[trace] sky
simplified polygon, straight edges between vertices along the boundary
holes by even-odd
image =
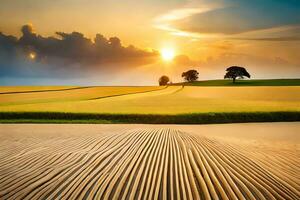
[[[300,78],[300,0],[294,0],[121,0],[25,0],[0,0],[0,85],[156,85],[160,76],[165,75],[169,76],[173,82],[182,81],[181,73],[190,69],[196,69],[199,73],[199,80],[218,79],[223,79],[227,67],[234,65],[242,66],[247,69],[253,79],[270,78]]]

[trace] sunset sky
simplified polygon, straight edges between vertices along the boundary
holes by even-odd
[[[193,69],[198,70],[200,79],[223,79],[225,68],[232,65],[245,66],[253,78],[300,78],[300,0],[121,0],[25,0],[1,0],[0,16],[0,84],[4,85],[37,84],[74,85],[150,85],[157,84],[158,77],[165,74],[169,76],[173,82],[181,81],[181,74],[184,70]]]

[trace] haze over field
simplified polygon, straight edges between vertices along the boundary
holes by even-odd
[[[168,0],[164,1],[150,0],[141,1],[135,0],[126,0],[121,2],[114,0],[94,0],[87,2],[83,0],[72,1],[68,0],[55,1],[15,0],[2,0],[0,10],[0,47],[0,85],[7,85],[123,85],[149,85],[157,84],[157,79],[164,74],[168,75],[173,82],[181,81],[181,73],[187,69],[194,68],[200,72],[200,79],[218,79],[223,78],[226,67],[233,65],[245,66],[253,78],[296,78],[300,76],[300,26],[300,2],[295,0],[248,0]]]

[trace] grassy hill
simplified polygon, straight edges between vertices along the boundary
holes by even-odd
[[[189,86],[300,86],[300,79],[254,79],[252,80],[236,80],[236,83],[232,83],[232,81],[230,80],[215,80],[197,81],[189,83],[175,83],[171,85],[184,85],[182,84]]]

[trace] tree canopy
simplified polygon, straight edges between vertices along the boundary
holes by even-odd
[[[167,85],[168,84],[170,80],[168,76],[164,75],[160,77],[159,80],[159,85],[162,86]]]
[[[187,71],[182,73],[182,78],[183,76],[184,80],[190,82],[195,81],[199,78],[198,77],[199,74],[197,70],[189,70]]]
[[[226,75],[225,73],[224,79],[232,79],[233,81],[234,84],[236,79],[237,78],[242,78],[246,77],[250,78],[251,77],[250,75],[244,67],[234,66],[232,66],[226,69]]]

